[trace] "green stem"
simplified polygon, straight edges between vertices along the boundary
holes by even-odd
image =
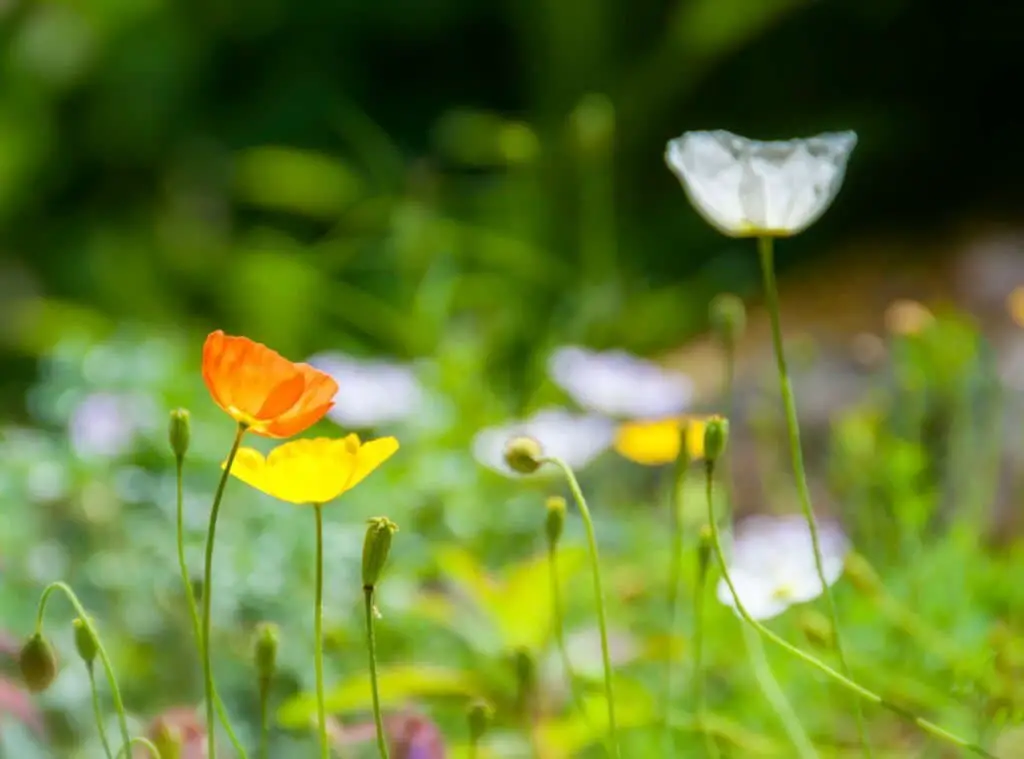
[[[147,752],[155,759],[162,759],[162,755],[154,743],[147,738],[140,736],[133,738],[124,746],[120,750],[117,755],[117,759],[119,759],[124,755],[126,751],[130,751],[131,745],[140,745],[146,748]],[[130,752],[125,758],[130,759]]]
[[[683,553],[682,504],[686,475],[689,463],[687,426],[683,424],[680,431],[680,450],[676,463],[669,500],[670,516],[670,558],[667,597],[669,616],[668,628],[670,644],[665,676],[665,708],[664,725],[667,755],[674,755],[676,733],[670,724],[671,709],[675,699],[675,661],[671,643],[675,638],[677,624],[679,591],[682,577]]]
[[[849,678],[850,672],[842,642],[840,620],[831,589],[826,577],[817,526],[812,507],[803,458],[798,419],[793,391],[785,357],[781,328],[779,300],[774,268],[773,238],[765,236],[757,238],[767,305],[770,317],[772,338],[787,426],[790,454],[801,508],[810,530],[817,574],[822,585],[834,632],[835,649],[842,673]],[[855,717],[865,756],[871,758],[873,754],[864,719],[862,706],[858,701],[855,705]]]
[[[567,481],[584,523],[589,546],[601,644],[604,673],[604,684],[608,710],[609,732],[614,757],[621,757],[618,740],[613,689],[613,679],[608,637],[606,617],[597,542],[593,522],[584,496],[572,469],[558,457],[546,457],[541,462],[553,464],[561,469]]]
[[[577,688],[572,663],[569,655],[564,633],[564,615],[559,578],[557,558],[557,546],[551,545],[548,551],[548,560],[556,641],[558,647],[568,689],[573,703],[585,721],[589,723],[589,718]]]
[[[269,759],[269,726],[268,713],[269,697],[270,687],[265,687],[261,689],[259,700],[260,724],[260,732],[259,753],[260,759]]]
[[[380,759],[388,759],[389,755],[380,703],[376,657],[374,623],[374,598],[375,590],[374,586],[365,586],[364,590],[365,606],[365,617],[372,697],[374,719],[376,728],[376,738]]]
[[[959,737],[936,724],[914,714],[908,710],[891,702],[833,669],[813,656],[792,645],[753,618],[742,603],[728,570],[714,513],[713,498],[714,462],[706,461],[706,492],[708,517],[715,553],[720,565],[723,577],[730,591],[737,612],[743,620],[764,637],[828,677],[862,699],[886,709],[916,726],[923,731],[952,745],[988,759],[998,759],[994,755],[977,745]]]
[[[818,759],[818,755],[791,704],[770,669],[761,639],[749,625],[741,624],[744,637],[755,678],[769,703],[775,711],[801,759]]]
[[[113,755],[106,733],[93,666],[91,661],[87,666],[91,692],[94,715],[104,752],[108,759],[112,759]]]
[[[216,759],[216,733],[214,723],[216,691],[212,668],[211,644],[212,578],[212,570],[217,521],[223,496],[233,463],[246,430],[246,425],[239,424],[212,502],[205,549],[204,568],[204,577],[202,591],[202,629],[201,644],[206,702],[207,748],[207,759]]]
[[[329,759],[330,753],[328,738],[325,697],[323,654],[323,531],[322,505],[314,503],[313,508],[315,514],[316,530],[315,608],[314,620],[316,689],[317,687],[317,712],[321,759]]]
[[[122,741],[122,747],[128,746],[131,740],[124,705],[111,662],[94,625],[72,588],[64,582],[52,582],[44,589],[40,599],[37,611],[36,632],[41,634],[46,607],[50,596],[53,592],[59,590],[64,594],[96,643],[97,653],[103,666],[108,681],[115,710],[117,712]]]
[[[201,655],[203,642],[199,614],[185,556],[184,540],[183,493],[183,472],[184,458],[179,456],[176,461],[177,496],[176,503],[177,545],[178,562],[188,607],[193,627],[194,636]],[[228,736],[239,759],[247,759],[247,755],[232,727],[224,705],[215,687],[213,692],[214,702],[218,717]]]
[[[693,689],[694,695],[696,720],[703,736],[708,754],[713,759],[717,759],[720,755],[717,742],[713,734],[707,730],[706,721],[706,699],[704,685],[703,650],[704,632],[704,600],[707,571],[706,561],[701,560],[698,569],[697,585],[695,590],[694,605],[694,654]]]

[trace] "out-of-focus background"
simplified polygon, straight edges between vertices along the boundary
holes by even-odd
[[[543,560],[543,497],[563,486],[506,479],[485,430],[554,406],[581,410],[566,429],[557,410],[542,419],[564,450],[579,453],[607,557],[630,748],[654,756],[659,675],[671,650],[686,671],[689,621],[677,641],[665,630],[663,549],[665,472],[637,467],[604,450],[613,411],[571,388],[593,382],[628,410],[644,400],[617,398],[640,385],[555,371],[552,353],[565,346],[628,351],[663,362],[687,389],[679,410],[720,411],[721,357],[706,332],[709,299],[727,290],[747,300],[751,322],[739,353],[735,511],[793,510],[753,245],[719,236],[695,214],[662,158],[666,141],[689,129],[722,128],[763,139],[855,128],[860,138],[836,205],[807,233],[778,245],[783,308],[820,511],[836,516],[905,601],[987,668],[995,629],[1011,641],[1023,593],[1004,578],[1019,573],[1016,447],[1024,372],[1024,271],[1024,152],[1012,105],[1024,68],[1019,51],[1024,10],[1009,2],[940,7],[924,0],[626,0],[224,2],[0,0],[0,546],[0,620],[13,640],[29,632],[44,583],[64,578],[80,590],[111,646],[135,725],[202,697],[174,556],[174,477],[166,442],[166,410],[183,404],[194,412],[194,446],[186,474],[189,565],[198,573],[208,499],[232,430],[205,393],[198,370],[201,341],[212,328],[245,335],[337,373],[346,399],[316,433],[398,434],[401,454],[332,509],[328,532],[331,707],[342,724],[358,725],[367,715],[357,572],[364,518],[385,512],[401,524],[379,624],[388,709],[439,723],[452,753],[465,743],[461,713],[470,697],[484,695],[500,707],[493,756],[525,756],[510,657],[522,650],[555,667]],[[222,691],[247,740],[254,737],[256,707],[247,638],[257,620],[275,620],[284,630],[274,757],[310,753],[312,517],[231,484],[225,511],[214,595]],[[848,590],[839,590],[863,678],[966,732],[1011,723],[1023,697],[1013,689],[1020,656],[998,664],[1008,692],[981,689],[909,641],[906,629]],[[87,682],[70,646],[69,610],[56,600],[47,618],[65,667],[52,692],[29,703],[11,679],[0,679],[0,755],[14,759],[98,756]],[[786,755],[788,745],[745,668],[729,656],[739,636],[729,612],[715,608],[710,707],[722,716],[722,750],[729,756]],[[847,699],[774,654],[772,660],[817,743],[837,756],[853,740]],[[592,732],[571,719],[557,672],[546,680],[537,724],[544,757],[601,751]],[[569,523],[569,626],[589,689],[596,683],[593,619],[578,524]],[[871,713],[871,731],[900,757],[924,745],[893,718]],[[810,623],[792,612],[779,628],[795,636]],[[898,662],[909,679],[888,676]]]

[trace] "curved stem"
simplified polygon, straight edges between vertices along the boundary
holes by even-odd
[[[818,759],[818,755],[791,704],[773,674],[766,657],[762,641],[755,630],[743,623],[742,628],[745,642],[754,674],[760,688],[782,723],[794,746],[800,759]]]
[[[106,733],[93,666],[90,662],[87,667],[91,693],[93,709],[99,735],[104,752],[108,759],[112,759],[113,755]]]
[[[554,464],[562,470],[583,519],[589,546],[597,611],[604,671],[604,682],[608,714],[610,740],[612,744],[613,756],[617,757],[621,756],[618,740],[613,689],[613,679],[609,648],[607,627],[597,542],[593,522],[584,496],[572,469],[563,461],[556,457],[546,457],[541,462]]]
[[[570,697],[574,705],[585,721],[589,724],[589,718],[577,688],[572,664],[565,639],[564,628],[564,616],[560,583],[559,579],[557,557],[557,547],[553,545],[548,548],[548,561],[556,642],[559,652]]]
[[[323,657],[323,523],[322,506],[314,503],[313,508],[315,514],[316,530],[315,609],[314,619],[316,688],[317,692],[317,712],[321,759],[329,759],[330,752],[328,738],[326,713]]]
[[[146,748],[151,757],[155,759],[163,759],[159,750],[152,741],[147,738],[140,736],[133,738],[124,746],[120,750],[117,755],[117,759],[119,759],[124,755],[126,751],[130,751],[131,745],[140,745]],[[125,759],[131,759],[129,753]]]
[[[215,708],[215,684],[212,669],[211,644],[212,570],[217,521],[223,496],[233,463],[246,430],[245,425],[239,424],[212,502],[205,549],[204,566],[204,576],[202,592],[202,631],[201,644],[206,702],[207,759],[216,759],[216,733],[214,724]]]
[[[702,562],[698,569],[698,577],[694,600],[694,654],[694,682],[693,686],[696,720],[704,738],[708,756],[714,759],[720,756],[717,743],[714,736],[706,729],[706,700],[704,686],[703,653],[704,629],[704,599],[707,574],[706,562]]]
[[[262,688],[259,699],[260,729],[259,755],[260,759],[269,759],[269,723],[268,716],[269,694],[269,688]]]
[[[194,592],[185,557],[184,542],[183,489],[183,457],[178,456],[176,460],[177,495],[176,503],[177,553],[182,581],[192,624],[194,636],[202,658],[202,648],[203,642],[200,619]],[[214,685],[213,697],[218,718],[228,736],[239,759],[247,759],[247,755],[232,727],[225,707]]]
[[[96,643],[97,653],[104,668],[110,689],[114,707],[117,713],[122,739],[122,749],[130,744],[131,739],[127,723],[127,718],[123,702],[111,662],[94,625],[72,588],[64,582],[54,582],[45,587],[41,595],[37,611],[36,632],[41,634],[42,630],[45,611],[50,595],[55,591],[59,590],[64,594]]]
[[[374,619],[375,614],[374,605],[374,596],[375,590],[373,586],[364,586],[365,616],[373,708],[377,744],[380,758],[389,759],[389,753],[384,728],[379,695],[375,644]]]
[[[773,237],[759,237],[758,245],[767,305],[770,317],[772,338],[787,426],[790,454],[801,508],[810,530],[817,574],[822,585],[828,611],[834,631],[834,644],[842,673],[849,678],[850,672],[842,642],[840,620],[830,586],[826,578],[816,521],[813,512],[803,459],[798,418],[782,340],[779,300],[774,268]],[[865,756],[872,757],[873,753],[868,736],[861,704],[857,702],[855,706],[855,717]]]
[[[950,744],[988,759],[998,759],[994,755],[977,745],[959,737],[936,724],[914,714],[908,710],[891,702],[835,670],[811,655],[792,645],[753,618],[742,603],[728,570],[715,517],[713,503],[714,462],[706,461],[706,490],[708,518],[715,553],[738,614],[748,624],[764,637],[828,677],[862,699],[886,709],[913,724],[925,732]]]

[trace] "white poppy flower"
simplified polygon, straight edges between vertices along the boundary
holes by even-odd
[[[700,214],[723,234],[734,237],[789,236],[804,230],[825,212],[842,184],[848,159],[857,141],[855,132],[828,133],[809,138],[784,141],[759,141],[719,130],[688,132],[668,143],[665,162],[678,177],[691,202]]]
[[[670,371],[657,364],[622,351],[595,352],[578,346],[569,346],[557,349],[548,360],[548,374],[579,406],[608,416],[632,419],[652,419],[677,415],[685,410],[691,402],[693,394],[693,382],[685,375]]]
[[[334,399],[334,405],[327,416],[342,427],[366,428],[401,421],[417,413],[423,402],[423,390],[411,366],[384,360],[359,359],[340,353],[330,352],[316,355],[309,359],[308,363],[330,375],[339,384],[339,390]]]
[[[737,528],[732,545],[729,573],[743,606],[754,619],[763,620],[777,616],[793,605],[810,601],[825,592],[817,572],[810,530],[802,515],[758,516],[746,519]],[[825,578],[830,587],[843,573],[845,556],[849,549],[849,542],[840,527],[835,522],[821,522],[817,524]],[[735,600],[723,576],[717,587],[717,597],[723,604],[735,608]]]
[[[514,477],[521,476],[508,467],[504,459],[506,445],[512,438],[524,436],[534,439],[540,444],[545,455],[560,458],[575,470],[583,468],[600,454],[610,447],[614,437],[614,424],[611,420],[595,415],[577,414],[558,408],[548,408],[540,411],[528,419],[497,427],[487,428],[478,432],[473,441],[473,453],[478,462],[499,473]]]

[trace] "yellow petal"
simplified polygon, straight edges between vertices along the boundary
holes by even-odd
[[[231,474],[252,487],[265,492],[266,481],[266,461],[260,452],[251,448],[240,448],[237,452],[231,467]],[[227,462],[222,463],[222,469],[226,467]]]
[[[395,437],[387,437],[368,441],[360,446],[357,453],[355,470],[347,488],[354,487],[398,450],[399,444]]]
[[[617,432],[614,447],[619,454],[637,463],[648,466],[656,466],[671,463],[678,458],[680,451],[680,428],[683,423],[687,423],[687,450],[690,458],[695,460],[703,457],[703,440],[706,422],[698,418],[675,418],[655,421],[635,422],[622,425]]]

